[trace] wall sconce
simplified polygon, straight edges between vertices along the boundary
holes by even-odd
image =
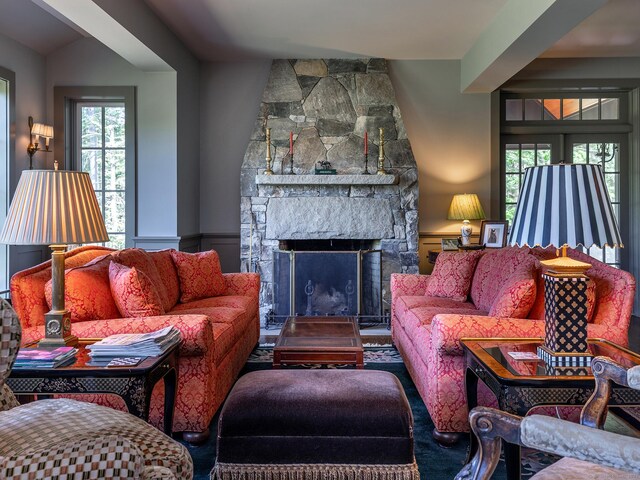
[[[53,126],[33,122],[33,117],[29,116],[28,122],[30,130],[30,143],[27,150],[30,160],[29,169],[33,169],[32,161],[34,154],[39,151],[50,152],[49,143],[53,136]],[[45,137],[45,148],[44,150],[39,147],[39,136]]]

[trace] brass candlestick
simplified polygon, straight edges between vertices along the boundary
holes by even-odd
[[[265,175],[273,175],[274,173],[272,169],[271,170],[272,161],[270,145],[271,146],[270,128],[266,128],[266,144],[267,148],[266,159],[266,170],[262,173]]]
[[[383,128],[379,128],[379,153],[377,169],[377,175],[384,175],[387,173],[384,168],[384,132]]]

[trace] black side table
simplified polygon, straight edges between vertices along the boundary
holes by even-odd
[[[544,405],[561,406],[582,406],[592,394],[595,384],[590,367],[550,367],[541,360],[515,360],[508,352],[519,352],[536,353],[537,346],[542,344],[543,339],[462,339],[461,344],[464,351],[465,375],[465,390],[469,411],[477,405],[477,389],[478,379],[482,380],[497,397],[499,410],[524,417],[531,408]],[[589,339],[589,348],[593,356],[607,356],[626,367],[630,367],[640,364],[640,356],[624,348],[605,340]],[[613,387],[609,405],[614,406],[640,405],[640,391],[617,385]],[[516,480],[520,478],[520,446],[504,442],[507,476],[508,480]],[[471,434],[469,459],[473,458],[477,448],[477,438]]]
[[[89,394],[115,394],[123,399],[130,413],[148,421],[151,396],[154,387],[160,380],[164,380],[165,397],[164,412],[164,432],[171,437],[177,385],[178,365],[177,358],[179,345],[174,345],[160,357],[148,357],[134,367],[100,367],[88,365],[90,358],[86,345],[98,341],[98,339],[80,339],[76,359],[72,365],[55,368],[14,368],[6,382],[15,395]]]

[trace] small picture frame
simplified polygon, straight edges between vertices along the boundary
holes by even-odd
[[[458,239],[456,238],[443,238],[442,237],[441,242],[442,251],[457,251],[458,249]]]
[[[502,248],[506,246],[507,239],[508,221],[490,220],[483,220],[481,224],[480,237],[479,243],[487,248]]]

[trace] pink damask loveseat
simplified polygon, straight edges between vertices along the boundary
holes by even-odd
[[[184,294],[171,250],[152,252],[132,248],[118,251],[96,246],[86,246],[72,250],[66,254],[66,305],[72,314],[72,333],[81,338],[101,338],[112,334],[149,332],[172,325],[181,331],[182,341],[179,351],[179,372],[173,431],[186,433],[185,438],[195,443],[205,440],[209,434],[209,423],[228,392],[250,353],[258,341],[259,333],[258,297],[260,286],[259,275],[251,273],[219,273],[219,295],[181,303],[180,299]],[[51,280],[51,261],[41,264],[15,274],[11,280],[11,294],[14,307],[21,321],[23,330],[22,344],[44,337],[44,315],[49,309],[46,296],[46,284]],[[150,316],[122,318],[110,295],[109,270],[112,261],[141,271],[156,285],[163,314]],[[154,390],[151,404],[150,422],[161,427],[164,390],[159,384]],[[82,399],[126,410],[124,403],[119,397],[103,395],[85,395]]]
[[[556,256],[553,249],[506,248],[484,252],[479,259],[472,275],[469,299],[462,301],[424,295],[429,286],[430,275],[391,274],[392,309],[392,338],[403,358],[434,423],[434,438],[442,444],[454,443],[462,432],[469,431],[468,416],[464,390],[463,352],[460,343],[460,338],[519,338],[544,336],[544,294],[539,260]],[[627,272],[614,268],[576,251],[570,251],[568,255],[593,265],[586,273],[595,283],[595,296],[591,297],[588,332],[590,338],[603,338],[624,346],[628,344],[628,331],[635,290],[635,278]],[[530,269],[536,286],[534,303],[523,318],[488,316],[488,312],[498,303],[505,300],[502,295],[518,295],[504,288],[514,276]],[[496,401],[481,383],[478,394],[480,404],[493,405]]]

